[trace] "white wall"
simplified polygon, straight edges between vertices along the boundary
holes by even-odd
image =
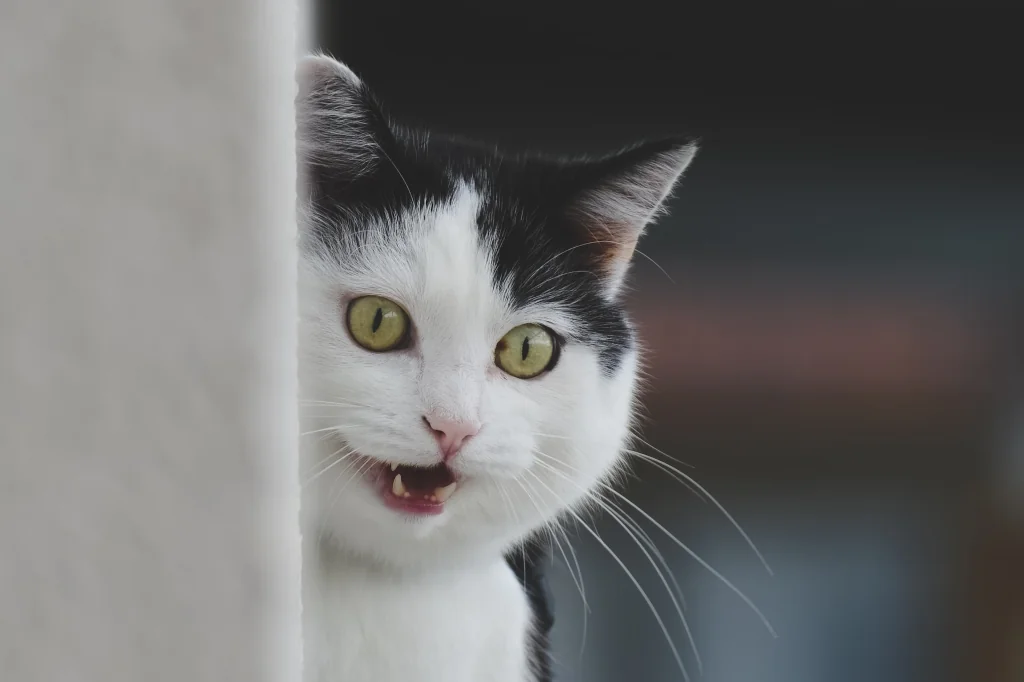
[[[292,85],[295,14],[290,2],[231,0],[56,0],[0,3],[0,417],[0,678],[14,682],[80,680],[112,682],[288,679],[297,668],[297,618],[285,618],[280,608],[296,605],[298,567],[289,551],[297,540],[294,524],[294,351]],[[267,626],[278,631],[275,647],[266,647]]]

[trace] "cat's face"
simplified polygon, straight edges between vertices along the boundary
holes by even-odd
[[[305,59],[299,70],[300,232],[300,372],[303,426],[303,497],[307,530],[348,549],[398,564],[413,564],[500,550],[580,501],[615,470],[630,430],[638,359],[636,339],[617,298],[636,241],[693,155],[693,145],[676,142],[657,143],[598,161],[565,163],[537,158],[508,159],[451,141],[432,140],[391,126],[354,75],[332,59]]]

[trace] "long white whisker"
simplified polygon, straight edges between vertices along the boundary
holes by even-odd
[[[310,471],[315,471],[317,470],[349,447],[347,444],[343,444],[342,447],[330,454],[322,458],[317,462],[310,467]]]
[[[567,555],[558,538],[554,533],[550,524],[545,527],[548,531],[553,541],[560,552],[572,579],[578,590],[585,608],[589,613],[589,607],[582,584],[577,579],[576,575],[572,573],[572,568]],[[524,490],[531,502],[537,510],[539,514],[543,516],[543,513],[533,494],[526,487],[527,481],[519,479],[515,479]],[[538,492],[533,489],[533,493]]]
[[[334,431],[347,428],[352,428],[352,425],[335,425],[328,427],[304,432],[300,434],[303,438],[304,437],[312,435],[319,433],[330,431]]]
[[[497,482],[498,491],[502,494],[503,498],[503,504],[510,513],[510,515],[514,517],[514,514],[511,509],[511,501],[506,490],[505,490],[504,486]]]
[[[572,546],[564,529],[560,524],[555,526],[561,531],[563,538],[569,547],[570,551],[573,555],[575,565],[581,581],[582,583],[582,574],[579,563]],[[574,472],[578,471],[576,468],[563,462],[561,462],[555,458],[541,451],[534,449],[532,452],[551,461],[560,466],[563,466]],[[546,466],[550,468],[550,464]]]
[[[674,590],[680,601],[681,605],[684,610],[687,608],[686,601],[682,591],[668,562],[658,548],[656,544],[647,532],[631,517],[623,511],[623,519],[630,523],[633,529],[666,571],[670,580],[673,584]],[[616,504],[616,508],[622,510]]]
[[[651,263],[666,276],[673,285],[677,284],[674,280],[664,268],[652,258],[637,248],[634,248],[634,252],[648,260]]]
[[[577,588],[584,607],[582,635],[581,641],[580,658],[582,657],[585,645],[588,627],[588,616],[590,609],[582,582],[582,573],[580,572],[579,581],[573,572],[572,567],[566,554],[561,544],[549,525],[546,527],[552,539],[560,552],[570,576]],[[537,510],[539,514],[544,516],[539,505],[534,497],[527,488],[527,481],[517,478],[516,481],[527,495]],[[577,569],[579,568],[578,562],[576,563]],[[575,560],[575,552],[573,554]]]
[[[530,434],[533,436],[537,436],[547,438],[559,439],[564,440],[574,440],[570,437],[558,435],[535,432]]]
[[[645,511],[625,496],[607,484],[601,484],[603,488],[614,494],[636,510],[693,558],[702,566],[720,580],[753,610],[759,617],[773,637],[777,637],[775,630],[764,615],[750,599],[731,582],[716,570]]]
[[[668,454],[662,450],[654,446],[637,434],[635,430],[630,430],[630,437],[645,446],[653,450],[657,453],[675,462],[680,465],[691,469],[695,469],[695,466],[678,458]]]
[[[299,405],[320,405],[327,406],[350,407],[362,407],[372,409],[372,406],[352,401],[332,401],[312,399],[299,399]]]
[[[578,469],[566,463],[561,461],[556,458],[534,448],[531,452],[551,462],[555,465],[555,469],[564,474],[565,472],[561,471],[558,467],[565,467],[570,472],[579,472]]]
[[[689,682],[689,677],[678,650],[673,641],[667,627],[652,601],[638,581],[625,564],[600,536],[597,532],[584,522],[580,516],[570,507],[566,507],[566,511],[576,519],[594,538],[619,566],[639,592],[652,613],[662,632],[685,679]]]
[[[583,244],[578,244],[571,247],[567,248],[551,257],[538,267],[533,269],[530,279],[532,279],[535,274],[546,271],[544,270],[550,263],[574,250],[591,246],[588,242]]]
[[[634,451],[627,451],[651,461],[652,459],[663,467],[670,470],[687,481],[701,492],[728,520],[744,539],[753,552],[754,552],[770,576],[775,575],[765,559],[752,540],[738,523],[725,508],[709,491],[690,476],[677,468],[656,459],[648,455]]]
[[[349,452],[339,457],[328,464],[301,485],[303,488],[313,483],[328,471],[354,454],[354,450]],[[336,455],[342,451],[340,450],[334,454]]]
[[[608,513],[616,521],[639,548],[654,569],[669,595],[684,629],[697,663],[699,672],[703,672],[703,665],[693,636],[683,612],[683,608],[669,584],[663,573],[650,554],[624,519],[628,519],[633,525],[638,525],[625,512],[608,501],[594,495],[552,468],[548,468],[582,491]],[[530,472],[538,482],[551,492],[555,494],[535,473]],[[662,562],[671,576],[671,571],[664,559],[659,553]],[[678,591],[678,585],[673,576],[673,581]]]
[[[399,176],[407,190],[411,198],[415,201],[415,198],[404,176],[391,158],[385,151],[382,146],[378,144],[377,146],[378,150],[391,165]]]
[[[352,463],[350,462],[339,472],[331,485],[332,488],[336,486],[343,476],[352,469]],[[340,494],[331,493],[326,516],[330,517],[330,513],[333,511],[334,506],[339,498]],[[317,537],[317,542],[318,546],[322,542],[325,525],[321,525]]]
[[[710,502],[707,498],[685,478],[681,475],[675,473],[675,469],[670,465],[666,464],[654,457],[634,450],[624,449],[623,451],[628,454],[633,455],[648,462],[662,471],[681,484],[696,496],[700,500],[705,503]]]
[[[625,531],[636,544],[655,570],[675,607],[696,660],[699,672],[703,672],[703,664],[691,630],[683,613],[684,607],[676,597],[676,593],[682,593],[670,569],[666,563],[666,571],[672,578],[672,583],[676,588],[674,592],[663,572],[654,561],[651,555],[629,526],[638,527],[636,521],[631,519],[621,508],[615,507],[617,511],[613,511],[611,503],[606,506],[602,500],[600,504]],[[665,563],[662,557],[661,562]]]

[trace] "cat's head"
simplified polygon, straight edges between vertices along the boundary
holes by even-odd
[[[691,141],[670,140],[646,144],[602,159],[566,161],[534,156],[508,157],[474,145],[398,127],[388,119],[362,82],[345,66],[327,57],[309,57],[299,65],[298,146],[300,161],[300,368],[305,515],[311,531],[348,549],[400,565],[500,550],[574,506],[616,471],[630,433],[638,363],[637,339],[619,299],[635,245],[697,150]]]

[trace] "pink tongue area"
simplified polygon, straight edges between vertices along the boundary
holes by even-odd
[[[403,485],[410,495],[420,497],[427,497],[433,494],[436,488],[444,487],[454,482],[454,477],[448,468],[443,463],[428,468],[400,465],[392,474],[400,474]]]

